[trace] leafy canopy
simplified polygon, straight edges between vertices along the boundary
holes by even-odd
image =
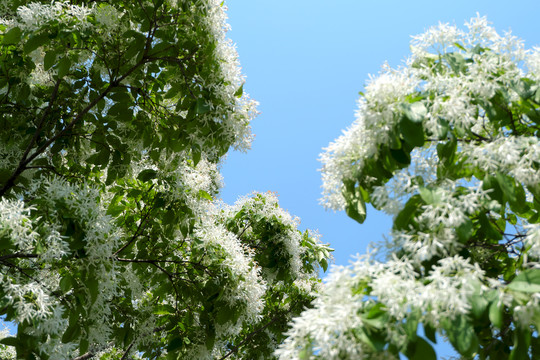
[[[108,2],[49,2],[3,1],[0,10],[0,316],[17,325],[17,334],[1,333],[0,356],[4,359],[124,359],[142,356],[149,359],[270,358],[293,316],[309,305],[319,284],[319,265],[326,269],[330,249],[319,242],[316,234],[298,231],[298,221],[280,208],[274,194],[253,194],[230,206],[216,200],[220,185],[219,162],[230,148],[248,149],[251,138],[249,123],[256,113],[255,104],[243,91],[243,80],[234,48],[225,35],[227,27],[223,4],[214,0],[131,0]]]

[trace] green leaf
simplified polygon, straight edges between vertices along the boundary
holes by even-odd
[[[464,72],[467,66],[466,67],[466,62],[462,54],[456,53],[445,53],[443,56],[448,63],[452,69],[456,74],[459,74]]]
[[[484,234],[486,238],[498,241],[498,240],[502,239],[502,234],[491,222],[487,217],[485,214],[482,213],[478,215],[478,216],[480,227],[479,231]]]
[[[63,343],[67,343],[71,342],[76,339],[80,335],[81,331],[81,324],[74,322],[72,325],[70,321],[70,324],[64,333],[62,337],[62,341]]]
[[[215,341],[215,329],[213,325],[206,327],[206,336],[205,343],[208,350],[210,350],[214,347]]]
[[[209,200],[209,201],[213,201],[213,199],[211,195],[205,191],[203,190],[199,190],[199,198],[204,199],[202,198]]]
[[[68,57],[66,56],[65,56],[61,58],[57,64],[56,68],[58,72],[58,74],[57,72],[58,78],[63,78],[68,72],[71,66],[71,63]]]
[[[216,322],[221,325],[222,325],[226,323],[230,320],[234,318],[235,313],[234,309],[231,308],[227,306],[220,306],[218,310],[216,317]]]
[[[412,345],[411,349],[407,351],[410,356],[408,356],[410,360],[436,360],[437,358],[436,353],[431,345],[427,341],[420,337],[417,337],[416,341]]]
[[[60,283],[60,287],[63,293],[67,293],[73,286],[73,280],[72,276],[68,274],[61,279]]]
[[[0,236],[0,250],[6,250],[12,247],[13,247],[13,245],[11,237],[7,236]]]
[[[242,97],[243,93],[243,85],[245,84],[242,84],[234,94],[235,97],[240,98]]]
[[[462,355],[468,357],[472,356],[478,350],[478,339],[473,327],[465,315],[458,315],[452,320],[445,321],[443,325],[445,331],[451,343],[458,352]]]
[[[497,121],[503,121],[501,122],[509,121],[509,113],[507,107],[506,107],[508,103],[507,98],[503,93],[499,90],[494,97],[489,100],[489,102],[485,103],[483,106],[490,120]]]
[[[89,342],[87,338],[88,337],[83,336],[80,341],[79,345],[79,349],[80,353],[86,353],[89,347]]]
[[[419,193],[424,202],[429,205],[442,203],[441,202],[442,200],[442,196],[440,190],[436,188],[435,189],[431,189],[424,187],[420,187],[419,189]]]
[[[179,337],[175,337],[177,338],[173,338],[171,341],[170,340],[167,346],[167,351],[171,352],[175,351],[179,349],[183,346],[184,342],[183,338]]]
[[[120,88],[110,94],[109,98],[110,98],[116,102],[128,104],[134,100],[132,98],[125,88]]]
[[[466,218],[466,219],[462,224],[457,227],[456,228],[456,233],[458,236],[459,240],[463,243],[470,239],[473,234],[473,223],[471,219],[470,218]]]
[[[19,339],[18,339],[15,337],[7,337],[0,339],[0,344],[6,345],[9,346],[17,346],[20,344]]]
[[[46,53],[44,57],[44,70],[47,71],[55,64],[57,55],[56,51],[50,51]]]
[[[176,218],[176,212],[172,209],[168,209],[164,214],[162,218],[162,223],[165,225],[172,225]]]
[[[8,169],[0,169],[0,184],[4,184],[12,175],[12,171],[11,171]]]
[[[308,344],[301,350],[298,356],[299,356],[299,360],[309,360],[313,354],[313,352],[311,344]]]
[[[43,45],[47,42],[48,42],[49,38],[47,33],[43,33],[31,36],[23,46],[23,51],[27,54],[35,50],[39,47]]]
[[[531,340],[531,333],[528,328],[522,328],[519,323],[514,332],[514,342],[512,350],[509,357],[509,360],[528,360],[530,359],[528,354]]]
[[[13,28],[8,31],[8,32],[4,34],[2,43],[6,45],[14,44],[18,44],[20,41],[22,36],[22,32],[20,28],[18,27],[13,27]]]
[[[490,304],[489,309],[489,319],[492,324],[496,327],[500,329],[502,328],[503,322],[503,305],[499,303],[498,299],[496,299]]]
[[[416,338],[419,322],[419,317],[420,319],[419,313],[415,311],[416,312],[411,312],[407,317],[406,322],[404,326],[404,328],[409,338]]]
[[[441,163],[448,168],[454,161],[457,148],[457,140],[453,136],[450,140],[445,143],[439,143],[437,146],[437,154]]]
[[[396,230],[400,230],[408,228],[411,221],[413,219],[418,208],[423,205],[423,201],[419,195],[414,195],[408,200],[403,209],[399,212],[394,221],[393,225]]]
[[[512,210],[521,216],[531,210],[527,203],[525,191],[523,187],[520,183],[516,183],[514,191],[515,199],[509,203]],[[515,222],[514,225],[516,224]]]
[[[139,180],[143,182],[147,182],[151,180],[156,178],[157,174],[157,171],[153,169],[146,169],[142,171],[141,171],[137,177],[138,179]]]
[[[392,158],[399,163],[403,165],[409,165],[411,160],[410,157],[410,153],[405,151],[403,148],[399,148],[401,149],[390,149],[389,151]]]
[[[86,159],[86,162],[90,164],[98,165],[104,167],[108,164],[110,157],[110,151],[108,147],[103,147],[100,151],[92,155]]]
[[[424,331],[425,335],[431,342],[436,343],[437,343],[436,335],[436,331],[435,328],[428,324],[423,324]]]
[[[140,55],[141,56],[145,46],[146,42],[146,37],[141,34],[139,35],[141,36],[135,36],[136,38],[128,45],[127,49],[124,54],[124,58],[127,59],[136,59],[137,62]]]
[[[321,266],[324,272],[326,272],[328,268],[328,261],[325,259],[323,259],[319,261],[319,263]]]
[[[193,150],[192,152],[193,162],[196,167],[199,162],[200,162],[201,158],[202,155],[200,151]]]
[[[405,116],[401,117],[398,125],[400,133],[404,140],[408,143],[413,146],[423,146],[424,142],[424,131],[422,123],[423,115],[417,111],[409,110],[405,112]],[[415,103],[411,105],[417,104],[423,106],[421,103]]]
[[[99,286],[98,279],[94,276],[89,276],[85,283],[88,290],[90,294],[91,300],[93,304],[96,300],[99,293],[99,289],[98,284]]]
[[[483,296],[480,294],[475,294],[471,296],[471,312],[475,319],[481,319],[488,308],[489,304],[488,300]]]
[[[106,185],[111,185],[118,177],[118,172],[113,168],[109,168],[107,174]]]
[[[363,328],[358,328],[353,330],[356,337],[361,341],[367,345],[374,351],[378,352],[383,350],[386,344],[386,338],[377,331],[372,331],[368,332]]]
[[[529,269],[522,272],[515,277],[509,285],[508,283],[508,288],[512,290],[521,292],[530,293],[540,292],[540,269]]]
[[[154,311],[153,312],[154,314],[159,315],[168,315],[175,314],[176,312],[175,308],[173,306],[166,304],[162,304],[164,305],[160,305],[156,306]]]
[[[378,303],[370,309],[368,313],[361,315],[362,323],[368,325],[377,329],[382,329],[387,323],[388,316],[386,310],[384,310],[384,306],[380,303]]]
[[[203,98],[198,98],[196,102],[196,110],[197,114],[201,115],[206,113],[210,111],[210,108],[207,103]]]
[[[354,188],[354,192],[347,191],[345,188],[342,193],[346,201],[346,205],[345,209],[348,216],[360,223],[364,222],[367,215],[366,212],[366,206],[362,194],[360,185]]]
[[[515,202],[516,200],[515,188],[514,181],[507,176],[499,172],[497,172],[495,176],[500,187],[504,195],[508,202]]]

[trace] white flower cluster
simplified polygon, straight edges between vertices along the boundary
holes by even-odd
[[[466,163],[471,165],[480,167],[491,173],[502,172],[510,175],[522,184],[534,186],[540,182],[540,170],[538,170],[540,163],[540,141],[537,137],[525,136],[517,136],[507,137],[501,136],[488,143],[481,147],[468,144],[463,145],[463,151],[466,156]]]
[[[40,322],[37,328],[33,329],[32,334],[38,336],[44,336],[47,340],[42,344],[40,349],[43,354],[54,354],[57,358],[62,359],[71,358],[78,347],[78,344],[73,342],[67,343],[63,343],[61,340],[61,336],[68,326],[68,319],[64,318],[65,308],[61,305],[54,305],[50,316]]]
[[[209,78],[199,79],[202,83],[211,88],[222,98],[224,104],[233,104],[233,108],[225,108],[219,109],[223,114],[223,119],[212,119],[222,121],[229,130],[229,135],[235,139],[234,143],[235,149],[244,151],[250,148],[252,137],[251,130],[248,123],[257,115],[256,107],[258,103],[250,98],[244,91],[240,97],[235,95],[237,91],[246,80],[242,74],[237,52],[234,45],[230,39],[226,38],[226,33],[230,27],[227,22],[226,8],[221,0],[205,0],[206,6],[206,10],[208,15],[205,19],[205,26],[207,30],[216,41],[215,55],[218,63],[220,64],[219,71],[209,74]],[[212,109],[214,104],[208,104]]]
[[[39,243],[43,250],[37,257],[41,270],[31,277],[31,281],[22,274],[12,274],[6,273],[0,275],[0,282],[2,290],[9,302],[16,310],[16,318],[18,323],[36,321],[40,323],[40,327],[34,330],[40,333],[57,334],[66,328],[62,325],[67,321],[61,318],[62,307],[54,305],[56,299],[50,295],[50,290],[57,288],[59,279],[58,274],[51,272],[51,263],[57,261],[70,252],[68,246],[56,229],[57,224],[51,223],[49,228],[42,229],[41,234],[33,229],[39,227],[41,219],[31,218],[31,212],[35,211],[36,207],[26,207],[22,200],[9,200],[3,199],[0,203],[0,236],[5,241],[11,242],[15,248],[14,253],[23,255],[34,253]],[[19,266],[23,265],[29,268],[35,267],[30,260],[24,258],[19,261]],[[58,350],[64,346],[57,340]]]
[[[224,255],[225,259],[219,264],[230,273],[231,278],[239,280],[236,288],[228,289],[223,298],[233,305],[240,302],[247,305],[245,313],[237,322],[243,322],[254,323],[259,320],[264,306],[263,298],[268,286],[267,282],[273,282],[272,274],[265,272],[263,277],[261,269],[254,260],[255,250],[241,241],[238,235],[244,235],[249,237],[252,232],[250,223],[240,234],[232,233],[225,228],[225,219],[232,218],[241,211],[248,212],[252,218],[262,218],[276,221],[287,230],[277,238],[266,240],[283,243],[284,256],[289,259],[289,271],[302,289],[306,288],[306,293],[312,292],[311,285],[307,279],[314,274],[306,274],[301,268],[301,235],[297,229],[300,219],[292,218],[290,214],[279,207],[277,197],[271,193],[265,194],[252,194],[237,201],[232,207],[219,202],[207,208],[207,215],[196,229],[194,236],[204,242],[198,246],[204,247],[208,251],[215,251]],[[238,324],[225,324],[221,330],[230,333],[235,329],[240,330]],[[207,257],[209,262],[212,257]]]
[[[78,186],[57,178],[42,179],[36,180],[35,187],[43,187],[47,196],[44,200],[48,205],[50,214],[61,217],[69,214],[85,234],[82,240],[84,243],[85,257],[77,261],[79,266],[88,271],[92,270],[98,282],[97,294],[87,293],[89,298],[96,297],[88,310],[88,321],[92,324],[88,338],[90,343],[104,344],[109,340],[110,331],[108,318],[111,314],[111,299],[117,294],[119,278],[111,255],[119,246],[120,232],[114,225],[111,217],[105,214],[105,210],[100,201],[100,194],[99,190],[85,184]],[[53,252],[61,256],[70,251],[66,243],[58,236],[55,243],[47,253]],[[65,319],[57,315],[56,332],[65,326]],[[50,288],[57,288],[60,279],[56,275],[56,283]],[[38,327],[37,331],[45,331]],[[63,346],[59,341],[57,346]]]
[[[425,278],[419,279],[411,262],[406,259],[393,258],[384,264],[373,260],[373,254],[362,255],[348,267],[333,267],[322,291],[314,303],[314,308],[304,311],[300,317],[294,319],[288,337],[276,352],[280,359],[297,359],[307,346],[312,347],[317,359],[352,359],[371,358],[375,355],[366,344],[358,341],[354,333],[355,329],[373,326],[373,320],[364,315],[377,303],[381,304],[391,317],[387,324],[390,338],[385,339],[396,346],[401,346],[404,339],[404,327],[408,316],[412,314],[419,316],[421,322],[437,326],[440,320],[454,317],[468,312],[470,308],[468,297],[478,290],[478,281],[483,278],[483,270],[458,256],[447,258],[440,261]],[[369,287],[369,294],[364,290]],[[386,355],[392,359],[391,354]]]
[[[270,241],[279,242],[283,244],[284,251],[290,259],[289,260],[290,271],[294,278],[302,276],[301,267],[302,266],[300,257],[302,253],[302,249],[300,246],[301,240],[301,235],[297,230],[301,220],[297,217],[293,217],[279,206],[277,196],[273,193],[269,192],[264,195],[264,200],[257,199],[256,193],[241,198],[227,211],[232,214],[242,210],[252,213],[252,217],[262,217],[270,219],[275,219],[287,229],[285,233]],[[252,232],[248,228],[247,233]]]
[[[0,23],[12,27],[16,26],[25,31],[35,31],[40,29],[49,22],[57,22],[76,29],[81,30],[87,29],[93,26],[89,20],[90,16],[94,16],[98,27],[105,32],[103,36],[110,36],[112,31],[119,28],[121,24],[120,19],[123,13],[116,8],[108,4],[104,4],[88,6],[84,5],[76,5],[72,4],[68,1],[52,1],[48,4],[36,2],[31,2],[17,8],[17,16],[12,19],[0,18]]]
[[[413,97],[423,93],[431,95],[418,102],[428,110],[423,123],[427,134],[436,137],[441,127],[441,118],[453,128],[470,129],[482,136],[491,136],[491,130],[484,119],[485,113],[479,104],[482,99],[489,100],[497,90],[507,89],[524,75],[520,62],[525,61],[531,69],[535,69],[537,51],[530,52],[524,51],[522,42],[511,35],[499,36],[483,17],[473,18],[467,25],[470,32],[463,32],[454,26],[444,25],[428,30],[425,34],[413,38],[412,47],[413,56],[407,61],[407,66],[396,70],[390,69],[386,64],[378,77],[372,78],[366,87],[365,96],[360,99],[355,121],[350,128],[321,154],[323,187],[323,195],[322,202],[326,207],[341,211],[346,204],[342,194],[343,179],[352,178],[363,168],[365,160],[375,155],[381,144],[389,144],[391,133],[395,128],[400,114],[398,106],[407,96]],[[456,76],[449,65],[445,71],[436,63],[429,63],[429,59],[433,60],[452,51],[461,56],[470,56],[473,60],[465,73]],[[455,44],[459,44],[463,47],[472,48],[477,45],[494,50],[471,54],[458,48]],[[480,151],[486,152],[491,149],[464,145],[462,150],[466,153],[468,148],[476,148]],[[394,193],[398,194],[403,192],[394,187]],[[437,51],[434,56],[428,50]],[[437,143],[432,142],[433,149]],[[408,186],[405,180],[403,187]]]
[[[31,211],[36,209],[30,207],[26,207],[23,201],[19,200],[12,200],[2,199],[0,202],[0,236],[8,241],[12,241],[15,246],[22,251],[26,251],[34,247],[38,235],[33,229],[31,217]]]
[[[540,268],[540,224],[525,224],[524,229],[528,233],[524,240],[524,244],[527,249],[528,247],[528,255],[532,257],[537,259],[536,266]]]
[[[89,7],[71,4],[67,1],[62,2],[58,1],[53,1],[49,4],[43,4],[36,2],[32,2],[17,9],[18,20],[16,25],[23,29],[33,31],[38,29],[50,21],[55,21],[71,23],[75,19],[76,27],[83,28],[88,26],[87,17],[93,12],[93,8]]]
[[[200,227],[196,228],[194,235],[198,238],[204,240],[202,245],[208,251],[225,252],[225,258],[221,264],[223,268],[227,269],[233,279],[237,279],[237,288],[228,288],[224,298],[233,305],[239,302],[243,302],[247,306],[244,321],[250,323],[254,323],[258,320],[264,305],[262,297],[265,293],[266,289],[266,284],[259,275],[260,270],[255,265],[251,258],[250,254],[244,247],[235,235],[229,232],[221,225],[203,222]]]
[[[17,312],[16,317],[17,321],[21,323],[25,321],[32,322],[33,320],[38,321],[46,319],[51,313],[51,299],[47,290],[42,287],[41,284],[34,282],[24,282],[19,278],[15,276],[9,276],[6,274],[0,274],[0,283],[3,289],[4,298],[9,299],[9,305],[13,305]]]
[[[11,144],[1,143],[0,146],[0,167],[8,169],[14,169],[18,163],[18,161],[23,153],[23,151],[18,147]],[[4,118],[9,121],[9,114]],[[2,95],[2,89],[0,89],[0,95]],[[17,134],[13,134],[14,138]],[[7,87],[3,88],[7,90]]]
[[[117,228],[113,226],[112,219],[110,216],[105,214],[104,204],[100,203],[101,195],[99,189],[90,186],[85,184],[81,186],[74,185],[62,179],[54,177],[55,178],[40,179],[35,182],[44,185],[48,195],[47,200],[52,210],[57,203],[64,203],[71,215],[80,221],[86,235],[84,241],[86,244],[85,248],[88,258],[91,262],[108,259],[118,246],[118,240],[119,236]]]
[[[389,141],[389,131],[396,126],[398,119],[395,115],[397,105],[417,88],[419,81],[413,77],[409,68],[394,70],[385,64],[378,77],[371,77],[366,89],[365,96],[358,101],[359,108],[356,112],[356,120],[348,130],[339,138],[328,146],[320,156],[320,160],[323,164],[322,175],[324,192],[322,202],[326,207],[341,211],[345,206],[345,200],[341,193],[343,179],[353,177],[354,173],[364,165],[364,160],[375,155],[380,145]]]

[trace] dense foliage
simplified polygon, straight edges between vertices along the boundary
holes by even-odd
[[[280,208],[274,194],[253,194],[230,206],[216,200],[221,180],[217,167],[229,148],[248,149],[251,138],[249,124],[256,112],[255,105],[244,92],[236,52],[225,35],[227,28],[223,5],[214,0],[157,0],[32,2],[0,1],[0,316],[17,326],[16,334],[1,333],[0,357],[31,359],[124,359],[142,356],[149,359],[270,358],[292,317],[308,306],[318,285],[319,265],[326,269],[330,249],[319,242],[316,234],[297,231],[298,221]]]
[[[437,334],[444,335],[463,358],[492,359],[540,359],[540,103],[540,49],[525,50],[521,41],[510,34],[499,36],[485,19],[478,17],[466,24],[467,32],[450,25],[442,25],[412,39],[412,57],[399,69],[384,68],[378,77],[372,78],[360,100],[356,120],[344,134],[328,147],[323,155],[324,202],[329,208],[344,209],[355,221],[364,222],[367,202],[393,216],[393,227],[389,241],[356,260],[351,266],[335,268],[313,307],[296,318],[289,337],[278,351],[282,359],[359,359],[398,358],[401,353],[412,359],[435,360],[436,354],[432,346]]]

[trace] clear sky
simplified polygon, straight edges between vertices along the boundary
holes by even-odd
[[[302,219],[302,228],[318,229],[324,242],[329,242],[334,249],[335,264],[346,265],[353,254],[364,253],[369,242],[382,240],[391,227],[391,219],[369,207],[366,222],[361,225],[348,218],[344,212],[325,211],[318,201],[321,193],[320,164],[317,160],[321,151],[353,122],[358,92],[362,91],[370,74],[377,74],[385,60],[393,67],[399,66],[409,54],[409,43],[411,35],[419,34],[440,22],[460,25],[478,13],[486,16],[500,34],[508,31],[524,40],[526,49],[540,45],[540,1],[516,1],[481,0],[427,1],[305,0],[226,0],[232,30],[228,35],[236,43],[244,73],[248,77],[244,89],[260,103],[260,115],[253,123],[253,132],[257,135],[249,153],[230,153],[222,169],[225,182],[222,197],[228,203],[232,203],[240,196],[255,191],[272,191],[278,193],[281,206]],[[451,355],[450,349],[438,347],[439,355]]]
[[[317,159],[322,150],[353,122],[358,92],[362,91],[370,74],[376,75],[385,60],[393,67],[399,66],[409,54],[409,38],[443,21],[461,26],[477,13],[487,16],[499,33],[510,30],[525,41],[526,48],[540,45],[540,2],[534,1],[453,1],[441,2],[433,1],[297,0],[227,0],[229,20],[232,28],[228,36],[236,43],[244,73],[248,77],[243,89],[260,103],[260,114],[253,122],[253,132],[256,136],[251,150],[246,153],[231,152],[221,169],[226,183],[221,195],[226,202],[232,203],[240,196],[255,191],[272,191],[278,193],[281,206],[302,219],[302,228],[318,229],[323,239],[334,247],[336,264],[346,265],[352,254],[365,251],[368,242],[381,240],[391,225],[391,219],[369,208],[366,222],[361,225],[350,219],[342,212],[327,211],[318,203],[321,193],[320,164]]]

